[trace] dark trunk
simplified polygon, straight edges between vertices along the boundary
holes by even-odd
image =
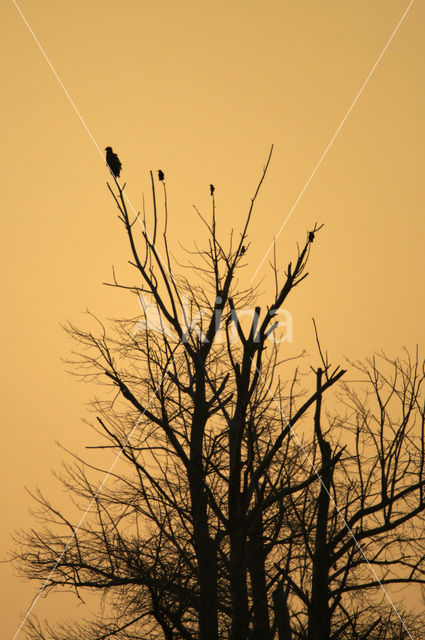
[[[273,593],[273,599],[275,622],[278,634],[278,640],[292,640],[292,636],[290,624],[290,619],[286,595],[283,588],[283,582],[279,581]]]
[[[253,640],[271,640],[271,634],[268,608],[265,563],[266,556],[264,547],[263,534],[263,525],[261,512],[255,518],[250,531],[248,546],[248,569],[250,574],[253,610]]]
[[[320,422],[321,402],[321,394],[319,394],[316,402],[315,423],[315,433],[319,444],[323,471],[318,502],[315,545],[313,559],[312,584],[311,598],[308,609],[308,640],[330,640],[331,617],[330,613],[328,587],[329,563],[329,548],[327,542],[327,531],[330,497],[329,493],[332,479],[331,458],[331,448],[328,442],[323,439]],[[320,368],[317,372],[317,389],[320,391],[322,372]]]
[[[230,587],[232,614],[230,640],[247,640],[249,624],[249,616],[247,582],[245,511],[240,489],[241,481],[241,444],[243,425],[241,418],[237,414],[230,428],[229,440],[230,448],[230,468],[228,501],[229,521],[230,557]]]
[[[199,576],[199,640],[218,640],[218,611],[217,588],[217,552],[215,543],[210,534],[208,524],[208,518],[207,499],[205,489],[205,475],[202,455],[204,432],[207,416],[205,397],[204,381],[200,375],[197,381],[197,390],[195,400],[195,408],[192,421],[190,451],[190,458],[191,466],[189,474],[189,482],[191,501],[191,511],[193,522],[193,541],[197,560]]]
[[[190,483],[193,524],[193,538],[198,567],[199,577],[199,618],[200,640],[218,640],[217,595],[217,569],[216,546],[209,534],[206,513],[206,501],[199,477],[194,474]]]

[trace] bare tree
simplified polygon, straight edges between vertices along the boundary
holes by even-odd
[[[34,494],[46,527],[20,534],[15,558],[24,576],[46,584],[45,592],[69,586],[80,598],[86,589],[105,597],[108,605],[98,620],[52,628],[33,619],[27,626],[29,637],[60,640],[86,638],[217,640],[320,639],[366,637],[391,624],[375,617],[362,594],[397,581],[395,573],[403,568],[404,581],[422,583],[423,556],[421,542],[412,532],[423,512],[423,405],[419,404],[423,372],[397,365],[403,388],[366,367],[375,395],[382,404],[379,422],[372,416],[368,397],[364,402],[347,386],[341,398],[351,410],[323,427],[322,399],[346,372],[323,361],[313,372],[315,385],[311,392],[301,391],[298,367],[290,375],[276,343],[277,315],[292,291],[307,276],[306,267],[313,242],[321,227],[314,225],[281,280],[275,259],[272,265],[275,289],[263,311],[256,303],[259,292],[239,285],[239,275],[249,252],[249,223],[270,161],[271,151],[237,240],[232,234],[226,247],[218,236],[213,188],[210,220],[198,212],[206,230],[206,247],[189,253],[184,266],[173,259],[167,235],[168,207],[164,180],[160,216],[157,189],[152,173],[152,219],[149,225],[144,214],[131,217],[121,184],[108,185],[128,239],[136,283],[123,285],[114,274],[112,286],[128,290],[143,302],[144,321],[120,320],[108,328],[100,321],[96,332],[68,326],[68,331],[80,343],[75,363],[80,374],[104,385],[103,397],[95,402],[96,420],[92,426],[101,439],[99,450],[121,456],[114,469],[90,464],[75,456],[74,465],[67,465],[60,479],[87,515],[79,526],[39,492]],[[401,404],[403,421],[393,420],[380,388],[386,383]],[[422,430],[415,439],[411,426],[414,416],[422,416]],[[110,474],[99,491],[98,472]],[[241,313],[247,306],[253,310],[248,323]],[[406,548],[413,539],[418,544],[407,553]],[[381,582],[369,570],[374,567]]]
[[[419,622],[390,606],[390,596],[385,595],[391,585],[424,584],[425,551],[424,520],[424,400],[423,387],[425,375],[424,363],[406,353],[404,359],[389,359],[383,354],[374,357],[365,364],[351,362],[351,369],[362,377],[365,388],[362,395],[346,383],[339,395],[338,413],[328,419],[327,428],[323,428],[321,397],[317,398],[314,419],[315,438],[311,455],[315,464],[321,464],[324,469],[322,483],[309,486],[307,491],[310,495],[300,507],[294,500],[287,512],[297,514],[299,530],[302,534],[291,550],[292,561],[284,558],[285,567],[281,573],[288,590],[296,601],[291,617],[295,619],[295,611],[303,613],[306,623],[295,629],[296,636],[316,640],[335,638],[397,637],[406,638],[416,629]],[[327,362],[323,362],[324,368],[316,371],[318,390],[328,367]],[[333,467],[327,463],[338,451],[343,453]],[[347,412],[341,416],[341,407]]]

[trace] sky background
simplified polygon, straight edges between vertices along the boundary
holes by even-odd
[[[137,209],[150,192],[149,170],[164,169],[167,181],[170,236],[178,253],[177,239],[188,247],[205,237],[192,205],[207,215],[210,207],[209,183],[215,184],[218,225],[223,238],[241,226],[272,143],[275,151],[252,223],[245,275],[249,282],[407,7],[408,0],[234,1],[205,2],[182,0],[103,2],[25,0],[18,4],[80,114],[79,118],[13,2],[2,2],[1,55],[3,95],[1,105],[2,252],[1,412],[2,454],[1,470],[2,558],[11,546],[10,531],[33,524],[28,512],[31,501],[24,489],[38,486],[60,504],[67,500],[51,474],[65,456],[54,441],[81,454],[94,437],[83,422],[92,390],[70,376],[63,361],[73,348],[60,325],[68,320],[87,327],[86,308],[101,317],[137,315],[136,299],[101,285],[111,278],[112,265],[125,276],[128,251],[106,183],[107,175],[102,149],[110,144],[121,158],[128,197]],[[423,344],[424,220],[425,3],[415,1],[276,242],[278,260],[283,270],[315,221],[325,224],[313,246],[308,278],[294,294],[288,308],[294,318],[294,350],[313,349],[312,315],[316,318],[322,342],[336,365],[346,357],[360,360],[382,348],[391,356]],[[11,638],[37,589],[18,580],[9,565],[0,564],[3,636]],[[266,262],[255,278],[267,293],[272,284]],[[37,603],[37,614],[54,615],[48,601]],[[74,599],[66,610],[70,617],[80,612]]]

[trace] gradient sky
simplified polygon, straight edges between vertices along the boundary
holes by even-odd
[[[291,209],[407,7],[409,0],[321,0],[249,0],[179,1],[22,1],[20,8],[78,110],[79,118],[13,2],[2,3],[2,109],[2,330],[1,338],[2,414],[2,556],[10,546],[9,531],[32,524],[28,511],[31,502],[23,487],[39,486],[60,503],[66,499],[50,474],[64,456],[54,441],[81,453],[93,437],[83,423],[91,390],[70,377],[61,359],[68,356],[72,346],[59,325],[69,319],[84,327],[86,308],[102,317],[138,314],[135,301],[100,284],[111,277],[111,264],[124,273],[128,252],[107,187],[103,150],[109,144],[120,154],[129,198],[139,209],[143,192],[149,196],[149,170],[165,170],[170,208],[170,236],[190,246],[203,232],[192,205],[209,212],[209,182],[215,183],[218,222],[224,236],[242,223],[272,142],[276,147],[252,224],[246,277],[248,282]],[[415,1],[279,237],[276,254],[283,269],[315,221],[326,224],[313,248],[308,280],[296,291],[288,308],[294,316],[294,348],[312,348],[312,315],[319,324],[321,339],[336,364],[344,357],[363,358],[381,347],[391,356],[423,342],[424,219],[425,3]],[[1,565],[4,637],[12,637],[35,592],[34,585],[21,584],[7,565]],[[50,615],[49,603],[39,602],[37,613]],[[258,282],[268,274],[266,263],[257,275]],[[266,292],[272,281],[266,278],[261,286]]]

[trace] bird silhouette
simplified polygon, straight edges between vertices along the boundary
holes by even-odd
[[[210,184],[210,192],[211,196],[214,194],[215,188],[213,184]]]
[[[164,172],[162,170],[158,170],[158,177],[159,181],[164,181]]]
[[[243,245],[241,248],[241,251],[240,252],[242,256],[246,251],[246,247]]]
[[[315,236],[314,232],[310,231],[308,235],[308,239],[311,244],[314,240]]]
[[[120,176],[122,165],[117,155],[113,152],[112,147],[109,146],[105,148],[106,154],[106,163],[110,170],[113,175],[117,178]]]

